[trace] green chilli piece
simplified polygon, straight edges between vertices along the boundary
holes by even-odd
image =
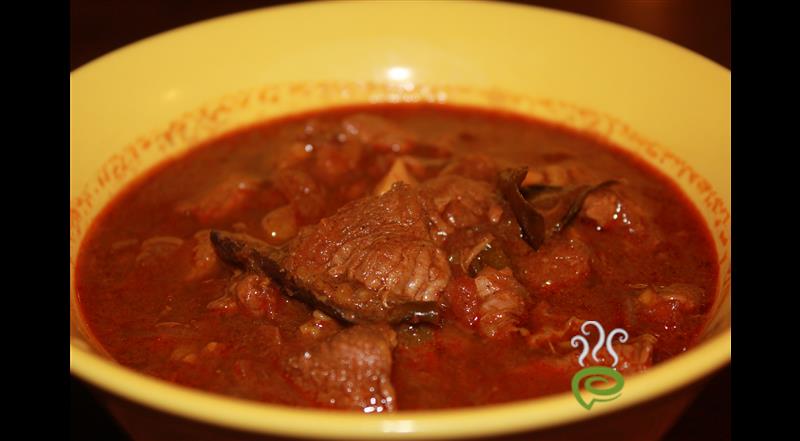
[[[579,371],[573,376],[571,384],[573,393],[577,400],[585,409],[590,410],[595,402],[613,401],[621,396],[621,391],[624,385],[624,380],[621,374],[614,369],[603,366],[594,366],[585,368]],[[584,400],[580,392],[580,386],[582,381],[584,381],[584,387],[590,394],[603,397],[612,395],[616,395],[609,398],[592,398],[587,404]],[[598,389],[594,387],[595,383],[600,382],[607,385],[610,381],[605,377],[610,377],[617,383],[612,387],[604,389]]]

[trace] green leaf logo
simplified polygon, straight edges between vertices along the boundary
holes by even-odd
[[[624,380],[621,374],[612,368],[603,366],[594,366],[585,368],[579,371],[573,376],[571,384],[573,393],[577,400],[585,409],[590,410],[595,402],[613,401],[621,396],[621,391],[624,386]],[[588,403],[586,402],[581,394],[580,387],[582,382],[586,391],[595,396],[604,397],[609,398],[598,398],[592,397]],[[596,383],[606,384],[611,383],[607,377],[610,377],[615,383],[612,387],[604,388],[595,388]]]
[[[627,341],[629,335],[624,329],[618,328],[613,330],[606,336],[603,326],[598,321],[585,321],[581,327],[581,335],[574,336],[571,340],[571,345],[576,348],[582,346],[578,361],[581,366],[585,366],[584,361],[590,352],[590,345],[585,336],[591,335],[587,327],[594,326],[598,332],[597,341],[591,351],[592,360],[599,361],[597,354],[604,347],[612,358],[613,362],[611,367],[601,366],[586,367],[575,374],[571,382],[573,393],[577,400],[585,409],[590,410],[594,403],[600,401],[612,401],[618,398],[624,385],[624,380],[621,374],[613,368],[619,363],[619,358],[612,344],[615,337],[619,336],[619,341],[623,343]],[[587,404],[580,392],[582,381],[585,390],[594,395],[607,398],[592,398]],[[610,387],[602,388],[595,388],[595,383],[609,384],[612,380],[614,384]]]

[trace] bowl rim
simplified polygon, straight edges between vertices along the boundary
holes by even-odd
[[[139,404],[171,414],[232,429],[305,438],[363,439],[379,435],[388,439],[409,438],[426,439],[452,437],[474,437],[505,434],[534,429],[541,429],[586,419],[586,411],[578,406],[571,391],[533,399],[494,405],[431,411],[406,411],[368,416],[346,411],[291,407],[234,398],[181,386],[140,373],[83,350],[70,343],[70,369],[72,374],[93,385]],[[701,380],[730,363],[731,331],[727,330],[683,353],[626,380],[625,399],[613,401],[593,409],[590,418],[622,410],[675,391]],[[674,375],[674,371],[683,372],[681,376]],[[335,424],[335,432],[330,431]]]
[[[415,438],[473,437],[505,434],[535,429],[541,429],[593,418],[619,411],[662,396],[701,380],[729,363],[731,356],[731,330],[729,325],[723,331],[683,353],[626,380],[624,398],[594,408],[588,418],[585,410],[576,404],[574,397],[570,391],[533,399],[493,405],[442,410],[409,411],[367,416],[345,411],[299,408],[240,399],[182,386],[142,374],[86,350],[79,344],[70,341],[70,372],[81,380],[128,400],[166,413],[232,429],[267,434],[312,438],[360,439],[378,436],[390,439]],[[125,55],[128,51],[157,39],[168,38],[170,34],[216,23],[241,16],[263,13],[267,10],[290,8],[314,8],[330,2],[312,2],[252,9],[203,20],[156,34],[105,54],[78,67],[70,73],[71,77],[113,58]],[[536,6],[478,1],[466,2],[494,8],[532,8],[552,14],[565,15],[636,33],[641,38],[647,38],[679,49],[695,58],[701,58],[730,75],[730,70],[716,62],[668,40],[628,26],[570,12]]]

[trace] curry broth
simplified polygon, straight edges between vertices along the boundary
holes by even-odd
[[[391,377],[397,410],[462,407],[518,400],[569,390],[571,377],[579,368],[575,351],[564,346],[575,333],[567,330],[569,318],[600,321],[606,329],[624,327],[634,340],[646,334],[656,339],[630,358],[631,374],[684,351],[694,344],[713,302],[718,268],[712,239],[698,212],[676,186],[656,170],[619,149],[585,135],[526,118],[476,109],[421,105],[382,105],[329,110],[278,120],[234,132],[193,149],[183,157],[164,163],[129,186],[95,219],[80,249],[75,283],[82,312],[96,338],[121,365],[183,385],[244,398],[298,406],[337,407],[332,403],[321,403],[315,391],[295,379],[285,362],[330,337],[340,328],[315,319],[310,306],[284,296],[273,296],[256,306],[268,312],[254,316],[240,298],[218,307],[236,271],[222,263],[205,277],[193,278],[196,234],[213,229],[231,230],[269,241],[262,223],[265,215],[288,204],[293,208],[299,228],[330,216],[349,201],[369,196],[400,156],[418,156],[426,163],[470,161],[468,154],[478,152],[498,163],[497,167],[528,165],[546,175],[566,163],[590,170],[594,180],[615,179],[614,193],[637,208],[642,224],[631,217],[623,227],[601,228],[584,212],[537,252],[527,249],[517,236],[519,228],[506,209],[502,222],[451,233],[442,247],[449,258],[452,275],[440,299],[442,326],[395,324],[396,344],[392,352]],[[500,338],[485,336],[473,316],[480,302],[463,306],[458,292],[474,292],[474,277],[453,261],[455,253],[480,233],[491,234],[496,247],[504,250],[516,281],[524,288],[524,312],[515,315],[514,331]],[[362,150],[356,172],[331,172],[343,162],[335,152],[322,161],[313,156],[326,154],[315,131],[338,130],[345,116],[364,113],[379,116],[413,137],[412,147]],[[273,184],[262,184],[280,168],[303,172],[325,196],[295,200]],[[419,184],[437,176],[446,166],[421,168]],[[232,176],[238,187],[216,198],[210,196]],[[308,335],[310,321],[321,336]],[[639,367],[636,357],[647,358]]]

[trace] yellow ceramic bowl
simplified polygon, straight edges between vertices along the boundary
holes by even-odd
[[[330,106],[370,102],[427,102],[464,104],[508,110],[554,121],[610,140],[650,162],[675,179],[700,209],[714,235],[721,266],[719,296],[701,345],[626,381],[622,397],[587,410],[579,406],[571,393],[489,407],[430,412],[403,412],[380,416],[289,408],[239,400],[180,387],[134,372],[107,359],[82,322],[73,285],[70,293],[71,313],[70,369],[74,375],[113,395],[154,410],[213,425],[265,434],[348,439],[473,437],[543,429],[605,415],[653,407],[730,362],[730,71],[678,46],[627,28],[570,14],[510,4],[443,2],[357,2],[315,3],[253,11],[203,22],[150,38],[103,57],[73,72],[70,79],[70,189],[71,275],[85,231],[103,205],[136,176],[167,158],[183,153],[197,143],[240,126],[281,115]],[[677,417],[686,399],[661,415],[642,417],[645,426]],[[616,419],[619,434],[633,421]]]

